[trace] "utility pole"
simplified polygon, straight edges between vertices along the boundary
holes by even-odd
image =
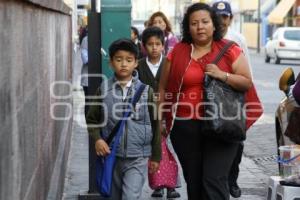
[[[97,4],[99,0],[91,0],[91,10],[88,11],[88,76],[89,74],[88,83],[88,95],[93,96],[101,81],[99,77],[92,75],[99,75],[102,73],[100,49],[101,45],[101,35],[100,31],[101,27],[101,14],[97,12]],[[96,182],[96,169],[95,165],[96,155],[94,146],[95,144],[94,140],[89,136],[89,188],[88,192],[81,193],[77,196],[79,200],[99,200],[103,199],[98,192]],[[90,101],[90,99],[87,100]]]
[[[257,25],[257,53],[260,53],[260,31],[261,15],[261,0],[258,0],[258,10]]]

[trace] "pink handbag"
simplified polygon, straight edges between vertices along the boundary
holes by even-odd
[[[162,152],[162,160],[160,161],[160,165],[158,170],[156,173],[148,174],[149,185],[151,189],[168,188],[175,188],[177,183],[178,170],[178,166],[176,161],[174,157],[168,148],[166,143],[166,139],[163,135],[162,138],[161,144]]]

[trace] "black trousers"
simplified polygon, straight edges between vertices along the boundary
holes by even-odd
[[[174,126],[170,135],[173,146],[182,167],[185,180],[187,184],[188,200],[229,200],[228,175],[237,151],[238,143],[230,143],[203,136],[201,129],[202,125],[202,122],[198,120],[175,120]]]
[[[242,142],[241,141],[238,145],[238,147],[235,158],[231,167],[231,169],[229,175],[228,182],[229,186],[233,186],[237,185],[237,181],[239,173],[239,164],[241,163],[244,146],[244,143]]]

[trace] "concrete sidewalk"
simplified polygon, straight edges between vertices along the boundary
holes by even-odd
[[[74,119],[72,140],[71,145],[71,149],[69,157],[67,176],[65,178],[65,185],[63,199],[66,200],[73,200],[77,199],[79,193],[85,193],[88,189],[88,136],[85,124],[83,109],[84,102],[83,91],[77,90],[73,92]],[[268,178],[258,166],[250,159],[244,156],[241,165],[240,164],[241,170],[239,180],[239,185],[241,186],[243,195],[238,199],[245,200],[261,200],[265,199],[266,193],[266,184]],[[143,200],[158,199],[156,198],[151,198],[151,190],[148,186],[146,181],[143,191]],[[183,186],[177,190],[180,192],[182,200],[187,199],[185,186],[183,178],[182,179]]]

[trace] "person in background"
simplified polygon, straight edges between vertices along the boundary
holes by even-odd
[[[248,47],[246,40],[244,36],[238,32],[230,28],[231,25],[234,17],[232,11],[230,3],[226,1],[216,1],[212,6],[215,11],[220,18],[221,22],[221,31],[224,39],[231,40],[235,42],[241,47],[246,58],[250,66],[251,73],[252,73],[252,69],[250,59]]]
[[[173,48],[178,41],[177,37],[172,33],[172,30],[171,25],[169,21],[163,12],[162,12],[159,11],[152,14],[148,21],[148,27],[154,26],[158,27],[164,32],[165,36],[164,54],[167,55]]]
[[[144,23],[144,28],[145,30],[148,26],[148,20],[145,20]]]
[[[139,79],[144,83],[151,86],[156,93],[158,90],[158,85],[160,77],[161,71],[165,58],[163,55],[164,47],[164,33],[160,28],[156,27],[149,27],[143,31],[142,38],[142,42],[147,54],[147,57],[140,59],[137,70],[139,75]],[[167,188],[167,198],[179,198],[180,194],[173,188]],[[164,193],[164,188],[158,188],[154,190],[151,196],[154,197],[163,197]],[[177,186],[180,186],[180,178],[181,177],[177,176],[179,180],[177,180]]]
[[[148,103],[153,103],[153,92],[152,87],[146,86],[140,98],[134,108],[130,117],[126,119],[124,131],[119,142],[116,154],[116,159],[113,173],[112,188],[112,192],[111,200],[140,200],[143,186],[147,177],[148,160],[150,160],[149,169],[151,173],[155,173],[159,167],[159,163],[161,159],[161,155],[160,136],[157,118],[157,113],[154,108],[151,113],[148,109]],[[95,141],[95,151],[98,156],[105,156],[111,153],[110,148],[106,142],[106,140],[113,129],[118,123],[130,100],[135,94],[138,89],[143,83],[139,80],[137,71],[135,70],[137,66],[137,59],[138,51],[134,43],[129,39],[120,39],[113,42],[109,48],[110,64],[114,72],[114,76],[106,81],[97,89],[96,96],[93,103],[90,107],[87,118],[88,130],[89,133]],[[104,112],[104,108],[99,105],[105,105],[108,112]],[[105,94],[103,98],[99,99],[101,94]],[[115,107],[116,103],[120,106]]]
[[[218,65],[211,64],[221,50],[229,41],[222,38],[219,20],[214,10],[208,5],[204,3],[195,3],[188,7],[184,16],[182,23],[182,41],[176,45],[168,55],[165,64],[162,69],[161,79],[159,85],[159,97],[158,101],[160,117],[164,116],[166,123],[166,132],[161,122],[161,131],[170,134],[171,140],[174,148],[182,167],[185,180],[187,184],[187,192],[189,200],[209,199],[212,200],[229,200],[230,196],[228,188],[228,175],[233,161],[236,155],[238,144],[233,142],[227,142],[206,136],[202,133],[204,110],[200,103],[203,103],[204,75],[206,74],[229,85],[235,89],[242,92],[247,92],[251,87],[253,90],[251,75],[248,62],[239,46],[234,44],[228,49],[221,59]]]
[[[131,39],[135,44],[137,47],[139,52],[138,55],[138,59],[140,59],[144,57],[142,50],[142,45],[140,41],[139,33],[137,28],[133,26],[131,26]]]
[[[231,29],[230,26],[232,22],[233,18],[233,15],[231,7],[229,2],[223,1],[217,1],[219,2],[215,2],[212,6],[216,13],[220,18],[221,26],[221,30],[223,38],[226,39],[231,40],[235,42],[242,48],[244,55],[245,55],[249,65],[251,71],[250,57],[249,56],[248,49],[245,38],[239,33]],[[244,146],[244,142],[240,142],[238,148],[237,153],[232,165],[229,176],[229,183],[228,181],[229,186],[229,190],[232,197],[237,198],[241,196],[241,190],[237,183],[237,181],[239,173],[239,164],[241,163]]]
[[[88,37],[87,32],[84,38],[83,38],[81,43],[80,46],[81,57],[82,61],[81,78],[81,83],[80,83],[83,89],[85,97],[85,106],[84,108],[85,118],[87,117],[88,109],[89,107],[87,106],[88,98],[87,100],[88,92]]]
[[[88,29],[87,26],[81,26],[78,31],[79,39],[79,44],[81,44],[83,39],[87,34],[88,33]]]
[[[164,47],[164,35],[162,31],[162,30],[157,27],[149,27],[144,30],[142,34],[142,43],[144,47],[147,54],[147,56],[142,59],[139,60],[137,70],[139,75],[139,79],[144,83],[151,86],[154,90],[154,92],[158,92],[158,85],[161,72],[162,66],[165,60],[165,58],[162,53],[163,53]]]

